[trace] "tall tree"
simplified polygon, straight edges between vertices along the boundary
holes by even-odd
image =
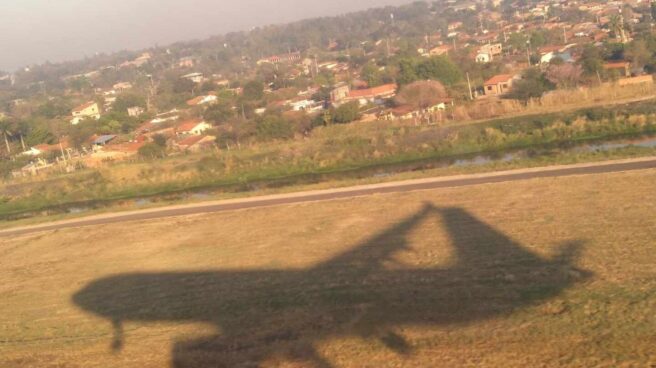
[[[418,81],[407,85],[402,88],[396,98],[396,103],[404,105],[409,105],[416,109],[425,109],[441,102],[448,96],[443,85],[437,81]]]

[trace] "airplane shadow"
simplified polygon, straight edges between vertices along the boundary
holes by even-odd
[[[178,341],[173,348],[171,365],[176,368],[199,367],[256,367],[269,358],[322,368],[332,367],[331,362],[316,351],[315,345],[325,339],[337,337],[355,337],[375,340],[401,355],[413,354],[413,346],[397,331],[410,326],[440,326],[475,322],[484,319],[508,315],[521,308],[543,302],[592,276],[589,272],[575,269],[575,265],[581,246],[577,241],[564,244],[558,254],[551,258],[540,257],[461,208],[439,208],[427,203],[420,211],[362,244],[310,269],[302,270],[224,270],[201,272],[141,273],[117,275],[93,281],[71,297],[73,302],[82,309],[105,318],[114,325],[115,335],[112,347],[118,352],[123,344],[122,324],[127,321],[205,322],[216,327],[218,334],[190,341]],[[438,216],[448,232],[455,251],[456,263],[448,268],[416,269],[387,266],[397,252],[411,250],[407,238],[409,232],[430,216]]]

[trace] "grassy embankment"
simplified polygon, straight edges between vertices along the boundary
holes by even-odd
[[[180,366],[252,366],[288,368],[306,366],[318,356],[337,367],[447,366],[452,367],[648,367],[656,363],[656,318],[656,259],[653,251],[656,205],[653,189],[655,170],[539,180],[359,198],[353,199],[75,229],[0,240],[0,367],[169,367],[173,355]],[[90,313],[94,310],[124,318],[123,350],[114,353],[110,348],[113,334],[110,321]],[[98,289],[88,283],[117,275],[128,275],[126,281]],[[580,244],[580,253],[563,253],[564,245]],[[426,201],[437,207],[433,212],[421,213]],[[176,275],[168,272],[180,272],[182,289],[177,289]],[[142,272],[155,276],[138,281]],[[269,275],[265,270],[281,270]]]
[[[456,126],[418,126],[396,122],[381,122],[327,127],[316,129],[310,138],[245,146],[239,150],[173,157],[159,161],[145,161],[117,164],[94,170],[85,170],[72,175],[51,176],[38,180],[29,179],[5,183],[2,187],[1,216],[5,219],[33,216],[43,210],[72,207],[100,206],[143,197],[154,197],[158,201],[168,201],[185,197],[184,192],[209,191],[222,196],[234,196],[244,192],[261,192],[289,186],[300,186],[326,182],[364,180],[380,173],[391,174],[408,171],[431,170],[430,175],[460,172],[469,172],[518,167],[653,154],[655,150],[633,148],[604,153],[563,153],[558,149],[565,145],[627,137],[634,137],[656,133],[656,107],[649,101],[619,107],[587,109],[570,112],[514,117]],[[471,157],[479,154],[498,155],[520,149],[528,149],[526,156],[511,162],[489,164],[478,167],[441,169],[454,159]]]

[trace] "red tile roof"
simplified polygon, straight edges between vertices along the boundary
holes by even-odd
[[[508,74],[500,74],[502,75],[497,75],[491,78],[484,83],[486,85],[498,85],[496,84],[507,82],[513,78],[513,76]]]
[[[187,105],[194,106],[198,105],[202,102],[205,97],[206,96],[198,96],[192,99],[187,101]]]
[[[188,120],[183,122],[177,126],[177,131],[183,132],[187,132],[190,131],[200,124],[204,121],[200,119],[191,119],[193,120]]]
[[[395,94],[397,86],[394,84],[387,84],[376,87],[367,89],[350,91],[349,96],[351,98],[361,98],[374,97],[392,94]]]
[[[97,103],[93,101],[90,101],[73,109],[73,112],[80,112],[90,107],[95,104]]]
[[[631,65],[630,64],[630,63],[626,61],[620,61],[616,62],[610,62],[606,63],[603,65],[605,69],[608,69],[625,68]]]
[[[184,146],[188,147],[192,146],[205,138],[207,136],[198,135],[194,135],[181,140],[176,143],[179,146]]]

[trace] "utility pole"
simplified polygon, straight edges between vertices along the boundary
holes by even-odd
[[[473,96],[471,84],[470,79],[468,71],[466,74],[468,86],[470,100],[473,100]]]
[[[563,28],[563,30],[564,44],[566,45],[568,41],[567,36],[566,30],[564,26]]]
[[[527,60],[529,68],[531,66],[530,51],[530,40],[528,40],[527,43]]]
[[[59,141],[59,146],[61,153],[63,159],[66,164],[66,156],[64,151],[63,146],[61,142],[61,137]]]

